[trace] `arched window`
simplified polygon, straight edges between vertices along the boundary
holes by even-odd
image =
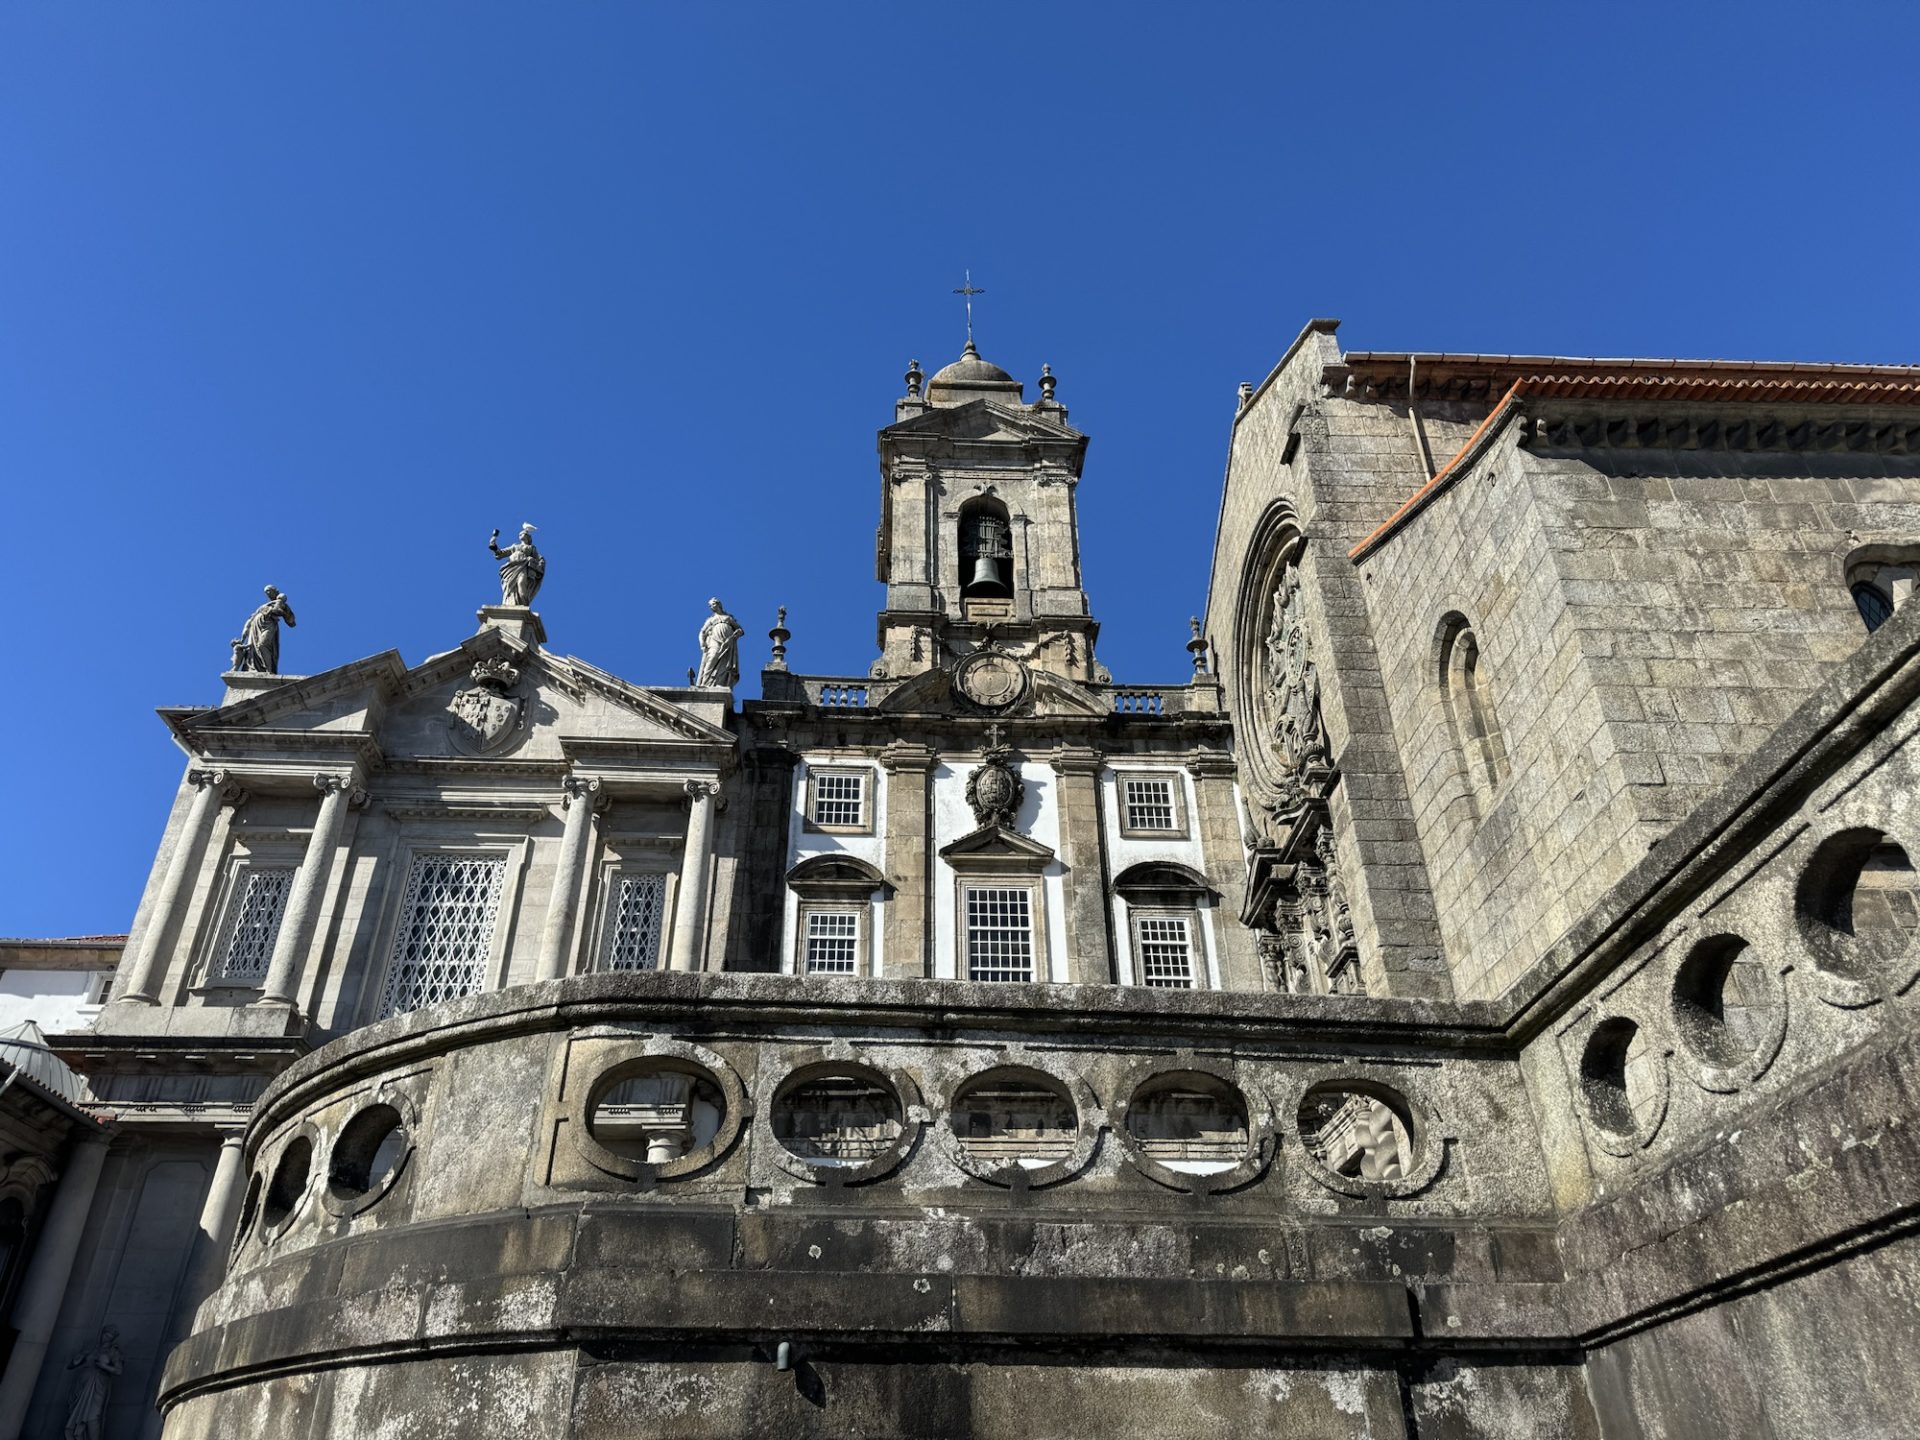
[[[1920,576],[1920,547],[1874,544],[1862,548],[1849,556],[1845,568],[1849,591],[1868,632],[1877,630],[1911,595]]]
[[[1006,508],[996,500],[983,497],[968,504],[960,513],[958,539],[962,598],[989,598],[1010,599],[1013,594],[1013,558],[1011,526]]]
[[[1506,748],[1475,632],[1465,617],[1455,612],[1442,621],[1438,654],[1441,698],[1450,737],[1466,778],[1475,818],[1486,813],[1510,771]]]

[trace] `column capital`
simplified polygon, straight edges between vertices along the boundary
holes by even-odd
[[[719,786],[716,781],[699,779],[690,779],[684,782],[683,788],[690,801],[696,802],[712,798],[718,794]]]
[[[563,806],[570,810],[576,802],[585,802],[590,812],[603,809],[611,802],[611,795],[605,791],[603,780],[596,776],[592,777],[575,774],[569,774],[562,779]]]
[[[1237,764],[1232,756],[1224,752],[1200,752],[1189,757],[1184,767],[1195,778],[1235,778],[1237,774]]]
[[[881,766],[889,773],[908,771],[926,772],[934,768],[937,761],[937,753],[930,747],[902,741],[893,741],[883,748],[880,754]]]
[[[357,774],[351,773],[318,772],[313,777],[314,788],[324,797],[345,792],[348,807],[357,809],[365,806],[369,799],[368,792],[359,786]]]
[[[212,789],[221,803],[238,806],[246,800],[247,792],[227,770],[215,768],[190,768],[187,773],[188,783],[196,789]]]
[[[1057,747],[1047,756],[1048,762],[1057,775],[1097,775],[1105,764],[1107,758],[1104,752],[1094,747],[1063,744]]]

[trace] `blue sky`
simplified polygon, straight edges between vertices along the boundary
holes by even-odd
[[[1878,361],[1918,360],[1911,5],[866,5],[9,3],[0,7],[0,447],[13,584],[0,934],[117,931],[130,921],[182,762],[152,707],[217,700],[227,641],[269,581],[298,609],[282,665],[307,673],[393,646],[411,661],[457,643],[496,588],[486,534],[533,519],[551,563],[540,604],[553,644],[648,684],[682,680],[709,593],[744,619],[749,696],[777,603],[789,605],[796,669],[859,674],[873,655],[875,444],[910,356],[934,369],[963,344],[956,284],[973,268],[981,350],[1028,382],[1051,362],[1073,421],[1093,437],[1079,503],[1103,659],[1121,680],[1180,678],[1187,616],[1199,609],[1236,384],[1261,377],[1309,316],[1340,316],[1348,347]]]

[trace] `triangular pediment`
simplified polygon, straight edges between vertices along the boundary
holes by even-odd
[[[955,440],[1024,443],[1038,442],[1081,443],[1087,438],[1080,432],[1022,406],[1008,405],[984,398],[956,406],[939,406],[883,429],[882,436],[915,437],[938,437]]]
[[[999,871],[1038,872],[1055,858],[1055,852],[1046,845],[999,825],[988,825],[959,838],[940,849],[939,853],[955,870],[992,872]]]

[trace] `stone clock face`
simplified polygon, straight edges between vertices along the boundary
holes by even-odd
[[[1015,703],[1025,691],[1028,676],[1025,667],[1011,657],[995,653],[975,653],[962,662],[956,673],[956,686],[968,700],[985,709],[1003,709]]]

